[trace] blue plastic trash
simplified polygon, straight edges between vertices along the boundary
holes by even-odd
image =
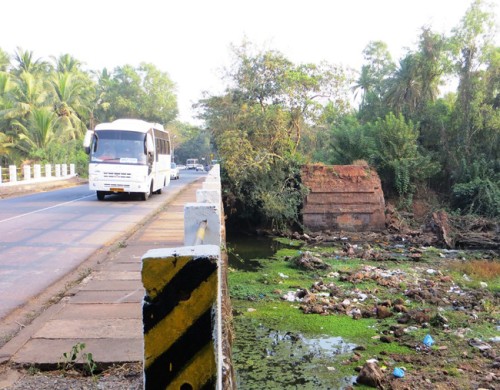
[[[405,374],[405,373],[404,369],[397,367],[395,369],[394,367],[393,373],[394,377],[399,378],[403,378]]]
[[[430,347],[434,344],[434,341],[432,337],[428,334],[424,337],[423,343],[425,346]]]

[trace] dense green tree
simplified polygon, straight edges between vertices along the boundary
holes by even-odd
[[[106,72],[101,73],[99,80],[98,94],[102,104],[94,108],[94,113],[100,122],[109,121],[119,118],[139,118],[165,125],[176,118],[178,112],[175,85],[166,73],[160,71],[152,64],[143,63],[137,68],[127,65],[118,67],[110,74]]]
[[[479,0],[475,0],[472,4],[458,26],[453,30],[452,43],[452,52],[459,81],[456,103],[452,118],[453,126],[449,134],[453,147],[450,151],[448,162],[448,169],[453,174],[454,183],[452,191],[460,201],[456,204],[463,204],[469,194],[469,203],[475,205],[471,210],[484,213],[488,210],[497,210],[496,215],[500,214],[497,200],[500,195],[500,177],[491,175],[500,170],[500,118],[496,104],[496,97],[498,93],[498,85],[495,81],[498,76],[498,49],[493,46],[495,30],[494,14],[488,9],[488,5]]]
[[[410,207],[417,183],[429,178],[439,170],[439,165],[431,160],[430,156],[422,155],[417,142],[419,134],[412,122],[406,122],[402,115],[396,116],[390,112],[384,119],[377,120],[373,125],[371,130],[375,145],[372,162],[379,172],[387,194],[395,190],[400,200],[402,206]]]
[[[394,71],[395,65],[385,42],[379,41],[371,41],[363,51],[364,63],[358,80],[354,87],[354,91],[363,90],[362,101],[358,116],[365,123],[386,115],[388,111],[383,101],[388,86],[387,81]]]
[[[331,147],[332,153],[326,162],[333,164],[347,165],[351,164],[357,160],[361,160],[370,161],[375,151],[375,143],[373,138],[368,129],[368,125],[361,125],[355,115],[353,114],[341,117],[343,118],[333,126],[331,132]]]
[[[348,111],[347,97],[349,78],[345,70],[325,64],[318,66],[311,64],[295,65],[280,53],[275,51],[253,52],[247,43],[234,49],[235,67],[227,73],[231,83],[222,96],[211,96],[201,101],[202,117],[206,122],[213,136],[223,168],[226,191],[224,197],[229,216],[236,212],[238,216],[257,225],[263,224],[280,229],[298,222],[298,210],[304,190],[297,179],[302,159],[297,147],[309,124],[321,116],[323,102],[333,101],[340,111]]]
[[[211,135],[208,129],[193,125],[184,123],[177,121],[173,121],[166,127],[170,134],[173,150],[173,156],[177,164],[185,164],[188,158],[197,158],[202,163],[209,163],[210,161],[215,155],[214,149],[211,140]]]

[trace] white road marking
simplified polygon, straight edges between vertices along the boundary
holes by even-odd
[[[0,223],[9,221],[23,217],[41,212],[61,206],[65,205],[84,199],[96,196],[93,194],[82,197],[66,202],[58,204],[48,207],[37,210],[32,211],[28,213],[22,214],[2,220],[0,220]]]

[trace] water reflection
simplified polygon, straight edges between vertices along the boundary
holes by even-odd
[[[308,337],[303,334],[270,329],[262,325],[250,322],[237,324],[237,334],[240,336],[236,338],[233,353],[238,385],[238,389],[342,389],[354,383],[356,378],[351,376],[347,377],[341,375],[336,368],[340,366],[341,362],[357,345],[345,342],[342,338],[325,336]],[[253,337],[248,337],[244,335],[252,333]]]
[[[229,250],[228,256],[229,266],[239,270],[250,271],[254,271],[260,268],[259,259],[263,259],[271,257],[283,246],[272,238],[267,236],[254,236],[232,235],[227,237],[227,246]]]

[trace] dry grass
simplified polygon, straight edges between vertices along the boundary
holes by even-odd
[[[459,263],[455,263],[450,267],[455,271],[460,273],[464,273],[472,277],[482,280],[494,280],[500,277],[500,262],[493,260],[472,260],[464,262]]]

